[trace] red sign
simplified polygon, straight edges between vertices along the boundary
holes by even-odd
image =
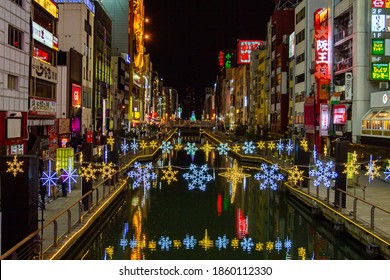
[[[372,0],[372,8],[385,8],[385,1],[383,0]]]
[[[219,54],[219,66],[222,67],[224,66],[224,55],[225,55],[223,51],[220,51]]]
[[[250,54],[252,51],[264,46],[265,46],[265,41],[255,40],[238,40],[238,64],[249,64],[250,62]]]
[[[346,124],[346,106],[344,105],[334,105],[333,116],[333,123],[336,124]]]
[[[93,134],[92,130],[88,129],[90,130],[87,130],[86,137],[86,142],[89,143],[93,143]]]
[[[46,52],[36,47],[34,47],[34,57],[36,57],[37,58],[48,62],[49,60],[49,54]]]
[[[81,105],[81,86],[74,84],[72,84],[72,106],[75,107],[80,107]]]
[[[327,9],[322,8],[317,10],[314,14],[315,22],[315,46],[316,44],[315,57],[316,61],[315,76],[318,79],[330,79],[329,64],[328,66],[329,59],[328,30],[328,26],[326,22],[327,16]]]

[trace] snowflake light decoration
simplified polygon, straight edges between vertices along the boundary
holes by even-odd
[[[151,162],[146,164],[143,167],[139,162],[135,162],[134,165],[134,170],[128,172],[128,176],[134,180],[133,187],[133,189],[140,187],[142,184],[146,189],[150,189],[151,185],[151,181],[155,180],[157,177],[156,173],[152,171],[153,167]]]
[[[285,148],[286,148],[286,150],[288,154],[289,156],[294,149],[294,146],[291,139],[289,139],[288,143]]]
[[[244,252],[245,250],[248,254],[251,253],[252,248],[254,247],[254,242],[253,244],[252,238],[249,237],[249,238],[244,237],[244,238],[240,243],[241,246]]]
[[[276,249],[279,254],[280,252],[283,248],[283,244],[279,237],[278,237],[276,242],[275,243],[275,249]]]
[[[157,146],[158,146],[156,141],[154,140],[152,140],[149,144],[149,146],[153,149],[157,148]]]
[[[261,150],[265,149],[265,142],[264,141],[260,141],[258,142],[257,143],[257,147]]]
[[[299,170],[298,166],[294,166],[291,170],[288,170],[289,175],[288,177],[288,181],[292,182],[295,186],[300,182],[304,180],[303,175],[304,171],[303,170]]]
[[[163,141],[160,147],[161,150],[163,154],[167,154],[170,153],[173,148],[173,145],[172,147],[171,142]]]
[[[77,179],[76,178],[80,176],[77,173],[78,170],[76,169],[71,169],[70,165],[68,165],[68,169],[66,170],[64,170],[64,174],[62,175],[64,179],[64,182],[68,182],[68,193],[71,193],[71,184],[73,183],[77,183]]]
[[[196,246],[197,242],[197,240],[191,235],[190,237],[187,233],[186,236],[183,240],[183,244],[187,250],[192,249]]]
[[[226,235],[224,235],[221,237],[219,236],[215,242],[215,247],[219,250],[223,249],[227,249],[227,247],[229,244],[229,239],[226,238]]]
[[[158,243],[160,246],[162,251],[167,250],[165,251],[169,251],[169,250],[172,246],[172,240],[170,240],[170,238],[166,236],[161,236],[158,242]]]
[[[372,160],[372,155],[370,155],[370,160],[366,167],[367,172],[364,174],[369,176],[369,182],[371,182],[375,177],[379,177],[380,175],[379,171],[381,167],[380,166],[376,164],[376,160]]]
[[[355,150],[353,154],[352,153],[352,158],[349,162],[344,164],[345,168],[343,172],[345,174],[347,174],[347,176],[351,177],[354,175],[358,175],[359,173],[359,169],[358,171],[359,166],[357,163],[357,155]]]
[[[243,167],[239,168],[236,159],[234,159],[232,168],[228,168],[227,172],[220,173],[217,175],[222,176],[227,178],[227,182],[231,182],[233,187],[236,187],[237,183],[239,183],[241,182],[243,178],[248,177],[251,175],[249,174],[243,173]]]
[[[269,167],[271,168],[268,168],[267,164],[263,163],[262,162],[261,167],[262,172],[256,173],[254,176],[255,179],[261,181],[260,186],[260,190],[262,190],[268,187],[269,187],[273,190],[277,190],[277,186],[278,182],[284,179],[284,176],[278,172],[279,168],[278,169],[278,164],[274,164]]]
[[[198,149],[196,146],[196,143],[193,143],[187,142],[184,148],[184,149],[187,153],[187,155],[190,155],[195,153]]]
[[[129,245],[132,250],[133,250],[138,246],[138,242],[134,235],[133,235],[132,239],[129,241]]]
[[[181,143],[177,143],[174,148],[174,150],[179,151],[183,149],[183,145]]]
[[[320,187],[321,181],[328,189],[330,186],[332,178],[333,179],[337,178],[337,174],[336,172],[332,170],[334,166],[333,162],[331,161],[325,163],[318,159],[315,162],[316,167],[310,170],[309,173],[310,176],[317,177],[314,181],[314,186],[318,187],[319,185]]]
[[[201,247],[206,251],[211,248],[212,248],[214,244],[213,240],[210,239],[208,235],[207,228],[205,231],[205,235],[203,239],[198,242]]]
[[[130,148],[128,143],[126,143],[126,139],[124,139],[122,144],[121,145],[121,150],[124,155],[126,155],[127,151],[128,153],[129,148]]]
[[[390,178],[390,160],[388,160],[388,166],[386,166],[386,169],[384,173],[386,177],[385,176],[385,180],[389,180]]]
[[[114,165],[111,161],[110,163],[104,163],[102,164],[102,168],[100,170],[102,173],[102,177],[103,179],[107,178],[111,179],[113,174],[115,173]]]
[[[291,249],[292,247],[292,242],[287,236],[286,239],[284,241],[284,246],[286,249],[288,253]]]
[[[228,143],[220,143],[217,148],[217,152],[218,151],[220,155],[224,155],[227,156],[230,149],[228,146]]]
[[[205,144],[199,149],[203,150],[206,156],[206,161],[208,161],[208,156],[210,152],[215,148],[207,142],[209,141],[206,141],[206,144]]]
[[[111,136],[109,136],[106,141],[107,141],[107,144],[111,146],[111,151],[115,142],[115,138]]]
[[[25,161],[18,161],[16,155],[14,155],[14,157],[12,161],[6,161],[7,165],[9,166],[7,170],[6,169],[6,173],[13,173],[13,176],[16,177],[18,173],[22,173],[24,172],[22,168],[21,168],[24,162]]]
[[[142,140],[139,145],[142,150],[146,149],[148,147],[148,143],[144,140]]]
[[[276,146],[276,151],[277,149],[279,154],[280,154],[282,153],[284,149],[284,145],[282,141],[282,139],[280,139]]]
[[[306,139],[302,139],[300,142],[300,146],[306,153],[308,150],[308,141]]]
[[[199,168],[195,165],[195,164],[191,164],[190,166],[190,170],[188,173],[184,173],[183,176],[189,183],[188,188],[190,190],[197,188],[201,189],[199,190],[205,191],[206,187],[206,183],[212,180],[213,180],[213,176],[212,176],[206,172],[208,171],[207,164],[203,165]]]
[[[90,164],[86,167],[81,167],[82,172],[80,176],[85,178],[86,183],[87,182],[92,179],[96,179],[97,178],[95,174],[98,170],[99,169],[94,169],[91,163],[88,163]]]
[[[272,151],[276,148],[276,144],[273,142],[268,142],[268,149]]]
[[[136,153],[136,152],[139,148],[139,144],[137,142],[135,138],[133,138],[133,140],[130,145],[130,149],[132,150],[135,155]]]
[[[172,166],[170,164],[167,169],[168,170],[164,170],[163,168],[162,173],[164,174],[161,178],[161,180],[166,180],[169,186],[172,180],[173,181],[178,181],[176,174],[179,172],[176,170],[172,170]]]
[[[236,153],[240,153],[239,152],[241,148],[240,145],[236,144],[232,147],[232,149],[231,150]]]
[[[243,150],[245,154],[253,154],[256,148],[253,143],[252,141],[247,142],[247,140],[242,147],[242,151]]]
[[[48,165],[48,171],[47,173],[45,172],[42,173],[41,181],[43,182],[42,186],[47,186],[49,187],[48,190],[49,190],[48,195],[50,196],[50,186],[56,186],[58,180],[57,173],[52,171],[51,168],[51,160],[49,160]]]

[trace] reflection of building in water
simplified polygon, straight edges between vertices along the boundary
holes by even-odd
[[[137,207],[136,211],[133,214],[132,220],[132,224],[134,232],[134,237],[136,241],[137,239],[137,247],[136,245],[134,249],[133,247],[131,253],[130,258],[132,260],[140,260],[144,259],[144,256],[142,252],[142,249],[146,247],[146,240],[145,235],[142,235],[142,215],[140,207]]]

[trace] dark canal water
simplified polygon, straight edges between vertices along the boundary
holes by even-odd
[[[241,172],[252,176],[241,178],[235,185],[228,181],[228,177],[218,175],[233,169],[234,159],[219,154],[214,149],[206,155],[204,151],[199,150],[191,156],[183,150],[162,155],[158,161],[154,162],[148,176],[153,172],[158,175],[149,188],[139,180],[139,187],[124,195],[123,202],[110,219],[90,240],[79,255],[81,259],[94,260],[111,259],[116,260],[139,259],[154,260],[175,259],[180,260],[203,259],[230,260],[251,259],[276,260],[291,259],[366,259],[365,249],[347,237],[335,235],[330,226],[323,221],[311,216],[311,210],[304,207],[292,197],[283,191],[281,186],[275,191],[268,188],[260,190],[259,181],[254,178],[259,169],[242,166],[239,162],[237,168],[244,168]],[[191,176],[190,164],[195,164],[199,176]],[[137,177],[133,176],[129,181],[132,186]],[[139,171],[147,169],[142,161]],[[170,163],[172,172],[167,172]]]

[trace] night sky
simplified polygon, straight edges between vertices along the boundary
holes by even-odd
[[[151,39],[145,42],[146,52],[150,54],[154,70],[158,72],[160,77],[163,77],[165,86],[171,86],[178,89],[180,96],[186,87],[196,88],[197,93],[204,94],[204,87],[212,87],[216,80],[219,49],[236,49],[237,39],[256,39],[265,40],[267,23],[275,7],[273,0],[175,0],[144,0],[146,18],[150,18],[150,23],[145,24],[145,33],[151,35]]]

